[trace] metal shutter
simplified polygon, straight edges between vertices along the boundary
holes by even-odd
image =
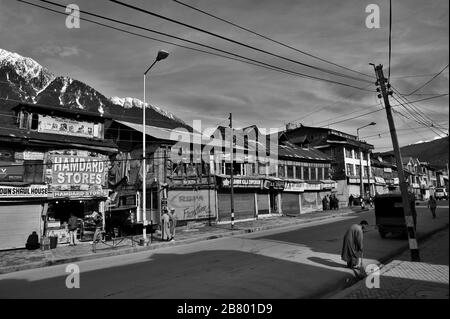
[[[234,193],[234,220],[243,219],[254,218],[255,214],[254,193]],[[219,221],[231,220],[231,205],[230,194],[225,194],[221,193],[223,194],[218,194],[218,203]]]
[[[300,214],[299,198],[299,194],[297,193],[286,193],[286,192],[282,194],[282,210],[283,214],[292,216],[292,215],[296,216]]]
[[[26,204],[22,205],[18,204],[3,205],[0,206],[0,250],[5,249],[24,248],[29,235],[34,231],[36,231],[40,239],[41,233],[40,226],[41,220],[42,204]]]
[[[267,194],[257,194],[258,208],[258,215],[269,214],[270,209],[269,208],[269,195]]]

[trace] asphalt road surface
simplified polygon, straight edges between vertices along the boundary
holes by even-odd
[[[149,251],[80,262],[76,264],[80,270],[79,281],[79,288],[67,288],[66,283],[68,279],[67,264],[0,275],[0,298],[181,298],[255,298],[259,299],[272,298],[305,298],[322,297],[344,285],[352,277],[353,271],[345,268],[345,263],[339,259],[343,234],[350,225],[365,219],[373,226],[375,221],[374,213],[370,211],[349,216],[273,230],[176,246]],[[364,237],[364,264],[376,263],[407,247],[407,240],[396,238],[381,239],[375,227],[370,227]],[[448,206],[438,209],[438,219],[431,219],[431,213],[425,208],[418,208],[418,234],[425,234],[448,223]]]

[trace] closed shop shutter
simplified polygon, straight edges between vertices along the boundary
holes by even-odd
[[[254,193],[234,193],[234,220],[243,219],[247,219],[255,217]],[[231,205],[230,194],[225,194],[221,193],[223,194],[218,194],[218,205],[219,221],[231,220]]]
[[[258,208],[258,215],[260,215],[269,214],[270,210],[269,209],[269,195],[267,194],[257,194]]]
[[[299,194],[297,193],[286,193],[286,192],[282,194],[282,210],[283,214],[292,216],[292,215],[296,216],[300,214],[299,198]]]
[[[0,250],[18,248],[24,248],[29,235],[34,231],[36,231],[40,239],[40,228],[42,205],[40,204],[27,204],[25,205],[7,205],[9,206],[1,205],[0,208]]]

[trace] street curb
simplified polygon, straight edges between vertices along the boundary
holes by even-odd
[[[407,243],[402,247],[391,253],[387,256],[378,260],[380,268],[380,275],[396,267],[404,261],[395,261],[394,258],[400,255],[406,251],[409,247]],[[353,283],[350,287],[346,287],[340,290],[336,290],[332,293],[327,294],[327,296],[322,298],[329,299],[340,299],[345,296],[360,288],[360,283],[364,278]],[[436,234],[449,228],[449,223],[428,233],[420,235],[417,240],[425,240]]]
[[[122,248],[118,250],[112,250],[107,252],[103,252],[95,254],[77,256],[43,261],[19,265],[0,268],[0,274],[5,274],[13,272],[38,268],[41,268],[76,262],[103,258],[130,254],[147,251],[168,247],[179,246],[196,242],[204,241],[245,234],[268,230],[280,228],[285,228],[297,225],[303,224],[350,215],[359,212],[357,211],[349,211],[343,213],[326,216],[294,221],[290,224],[282,225],[272,225],[241,229],[232,230],[219,234],[213,234],[177,241],[153,244],[148,246],[139,246],[131,248]]]

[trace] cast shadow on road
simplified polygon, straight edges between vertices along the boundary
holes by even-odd
[[[156,253],[130,264],[114,266],[107,268],[83,271],[84,263],[80,263],[80,288],[67,289],[66,284],[67,275],[64,265],[54,268],[52,278],[32,279],[34,280],[23,279],[24,273],[21,274],[22,278],[0,280],[0,298],[141,298],[164,299],[207,298],[205,299],[232,298],[252,299],[281,298],[295,299],[302,298],[320,298],[327,293],[345,288],[355,278],[351,272],[328,268],[321,265],[311,265],[250,252],[235,250],[203,250],[190,253]],[[112,259],[105,258],[104,263],[106,267]]]
[[[330,259],[327,259],[319,257],[308,257],[307,259],[315,263],[317,263],[325,266],[337,268],[346,268],[346,265],[342,264],[343,263],[338,263]]]

